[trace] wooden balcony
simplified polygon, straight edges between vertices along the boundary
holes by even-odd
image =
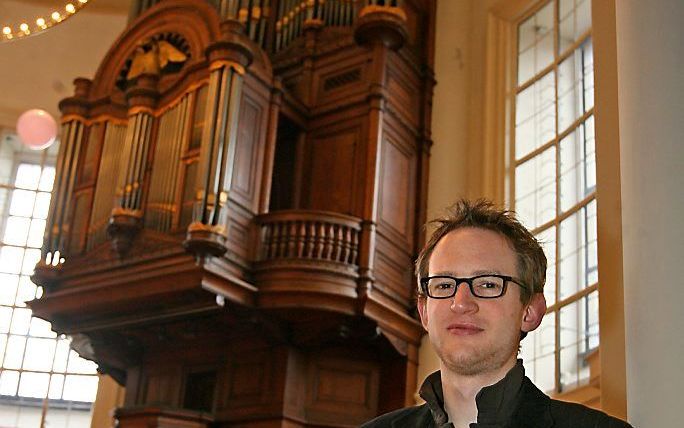
[[[328,309],[353,314],[357,295],[358,262],[361,222],[359,218],[331,212],[305,210],[285,210],[262,215],[256,218],[260,235],[257,260],[254,267],[254,278],[259,290],[259,305],[263,307],[311,307]]]

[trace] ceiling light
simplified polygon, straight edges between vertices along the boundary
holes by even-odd
[[[57,10],[53,11],[50,16],[50,21],[42,17],[38,17],[35,21],[28,19],[21,20],[19,25],[10,23],[10,25],[3,26],[0,36],[0,42],[20,39],[24,37],[38,33],[48,29],[64,21],[78,12],[88,3],[88,0],[81,0],[68,2],[61,0],[64,4],[63,9],[67,12],[63,14]],[[35,25],[28,23],[35,22]]]

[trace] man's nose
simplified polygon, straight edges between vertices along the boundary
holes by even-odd
[[[452,299],[452,302],[450,306],[450,309],[455,312],[471,312],[477,309],[477,304],[475,300],[476,298],[472,294],[468,284],[465,281],[457,285],[457,290],[455,294]]]

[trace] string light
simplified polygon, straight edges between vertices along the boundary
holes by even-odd
[[[74,15],[85,6],[86,6],[89,0],[80,0],[76,1],[72,0],[71,2],[65,3],[63,9],[65,12],[61,13],[55,9],[50,15],[50,19],[41,16],[35,19],[35,26],[29,24],[30,20],[22,20],[19,25],[6,25],[2,26],[2,32],[0,35],[0,42],[20,39],[21,38],[41,32],[62,22]]]

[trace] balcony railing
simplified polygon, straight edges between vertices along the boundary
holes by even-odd
[[[280,259],[290,259],[311,260],[339,263],[356,266],[359,248],[360,219],[354,217],[336,213],[320,211],[287,210],[274,212],[260,216],[258,220],[260,226],[261,240],[259,255],[259,261],[266,261]]]

